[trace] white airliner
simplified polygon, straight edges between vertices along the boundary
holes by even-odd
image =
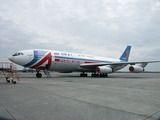
[[[108,74],[112,73],[123,68],[129,64],[131,65],[129,68],[130,72],[138,73],[144,71],[144,67],[149,63],[156,62],[160,62],[160,61],[156,61],[134,62],[128,62],[131,46],[127,46],[127,47],[119,59],[116,59],[101,57],[90,55],[79,54],[75,53],[65,52],[53,50],[45,50],[39,49],[25,50],[19,51],[14,54],[8,58],[11,61],[15,63],[24,67],[27,67],[32,68],[37,70],[37,75],[36,73],[37,78],[42,78],[42,74],[38,71],[43,70],[47,77],[51,77],[49,72],[47,71],[57,71],[61,73],[70,73],[74,71],[76,71],[83,72],[79,75],[82,77],[88,76],[86,72],[92,72],[92,77],[108,77]]]

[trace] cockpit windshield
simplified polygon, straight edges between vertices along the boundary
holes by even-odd
[[[14,56],[25,55],[21,52],[16,52],[16,53],[11,56]]]

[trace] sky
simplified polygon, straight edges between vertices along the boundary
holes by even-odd
[[[9,62],[8,57],[15,53],[16,51],[28,49],[47,49],[65,51],[77,53],[94,55],[99,56],[114,58],[119,58],[128,44],[133,47],[132,48],[130,56],[129,61],[137,61],[160,60],[160,0],[0,0],[0,62]],[[146,66],[146,71],[160,71],[160,63],[151,63]],[[125,70],[129,68],[123,69]]]

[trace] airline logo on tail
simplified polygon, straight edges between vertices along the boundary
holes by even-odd
[[[131,46],[127,46],[127,47],[120,58],[121,61],[123,61],[127,62],[128,61],[130,52]]]
[[[129,51],[126,50],[126,58],[129,58]]]

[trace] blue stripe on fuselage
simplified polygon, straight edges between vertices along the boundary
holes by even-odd
[[[28,67],[34,64],[35,63],[43,56],[48,52],[46,51],[33,51],[34,55],[34,56],[33,60],[28,63],[29,64],[24,65],[24,67]]]

